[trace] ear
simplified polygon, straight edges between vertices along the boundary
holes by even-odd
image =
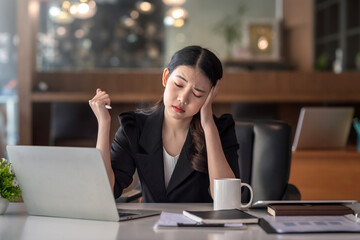
[[[165,68],[163,72],[162,81],[163,86],[166,87],[167,81],[168,81],[169,73],[169,69],[167,68]]]

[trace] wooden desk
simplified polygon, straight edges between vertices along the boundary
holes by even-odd
[[[360,234],[290,234],[286,235],[266,234],[257,224],[250,224],[246,230],[231,230],[184,228],[176,228],[161,230],[155,230],[153,227],[159,217],[157,216],[124,222],[112,222],[96,221],[73,219],[30,216],[26,215],[24,204],[20,203],[10,203],[9,207],[4,216],[0,216],[0,238],[8,240],[22,239],[23,240],[33,239],[40,240],[57,239],[61,240],[76,239],[96,240],[103,239],[109,240],[120,239],[133,240],[131,239],[163,240],[190,240],[194,239],[199,240],[225,240],[252,239],[271,240],[280,238],[289,239],[315,239],[319,240],[344,239],[360,239]],[[183,209],[192,210],[207,210],[212,209],[212,204],[138,204],[127,203],[121,204],[117,207],[134,209],[138,208],[149,209],[153,209],[180,213]],[[251,213],[260,217],[266,213],[262,210],[252,210]]]
[[[344,150],[319,150],[297,151],[293,152],[290,178],[289,182],[295,184],[299,189],[302,196],[302,200],[329,200],[348,199],[360,201],[360,153],[357,152],[355,147],[351,147]]]

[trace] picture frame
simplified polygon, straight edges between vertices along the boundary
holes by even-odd
[[[266,60],[281,61],[281,51],[280,47],[281,45],[280,20],[274,19],[246,19],[244,22],[244,45],[248,48],[251,58],[255,60]]]

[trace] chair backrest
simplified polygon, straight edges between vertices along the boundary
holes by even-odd
[[[96,142],[97,134],[97,120],[90,107],[87,103],[77,103],[57,102],[51,104],[50,134],[50,145],[67,146],[91,147],[95,146]]]
[[[252,186],[254,193],[254,201],[261,200],[281,200],[285,192],[289,178],[291,162],[291,128],[287,123],[274,120],[241,120],[236,122],[235,128],[239,147],[238,153],[239,157],[240,178],[245,182]],[[246,188],[242,195],[242,201],[248,201],[249,197],[249,193]]]

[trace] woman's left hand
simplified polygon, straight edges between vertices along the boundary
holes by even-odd
[[[222,79],[219,79],[214,87],[212,87],[209,93],[205,102],[201,108],[200,110],[200,114],[201,124],[203,128],[204,128],[209,121],[213,121],[212,103],[216,96],[219,90],[220,84],[220,80]]]

